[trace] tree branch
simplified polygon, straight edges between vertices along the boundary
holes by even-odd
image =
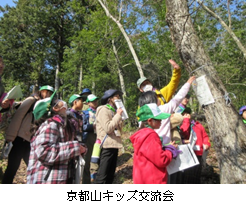
[[[220,17],[206,6],[203,4],[201,0],[197,0],[197,1],[202,7],[202,8],[212,16],[218,20],[222,26],[226,29],[229,34],[233,39],[239,48],[242,52],[245,58],[246,58],[246,52],[245,48],[239,40],[235,34],[231,29],[231,28],[227,26],[225,22],[220,18],[222,17]]]

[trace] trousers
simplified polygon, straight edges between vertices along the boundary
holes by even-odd
[[[99,168],[97,173],[96,180],[96,184],[112,184],[114,179],[114,176],[117,164],[118,153],[118,149],[114,148],[102,148],[100,158]]]
[[[2,183],[3,184],[12,184],[17,171],[20,165],[21,161],[22,158],[27,166],[28,166],[29,157],[30,153],[30,142],[27,141],[22,138],[17,136],[13,142],[13,146],[10,152],[8,157],[8,161],[7,168],[3,176]]]

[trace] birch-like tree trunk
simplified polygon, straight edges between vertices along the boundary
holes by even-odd
[[[246,59],[246,50],[245,48],[239,40],[233,31],[232,32],[231,25],[231,20],[230,11],[228,11],[229,17],[229,26],[227,26],[227,24],[222,20],[223,19],[211,10],[204,4],[203,3],[201,0],[197,0],[197,1],[202,7],[205,11],[218,20],[220,24],[224,27],[229,34],[237,45],[239,49],[240,49]],[[229,5],[229,0],[228,3]]]
[[[116,23],[124,37],[127,43],[133,57],[135,61],[136,65],[137,68],[140,75],[140,77],[144,77],[144,75],[143,71],[141,67],[141,65],[135,51],[131,41],[129,37],[124,29],[122,23],[121,25],[120,20],[118,20],[114,17],[112,16],[107,7],[101,0],[98,0],[98,1],[104,10],[107,16],[108,17],[114,21]],[[121,15],[118,16],[121,17]],[[121,12],[121,9],[120,10]]]
[[[117,64],[118,74],[120,82],[121,90],[123,93],[123,102],[125,105],[126,98],[125,100],[126,96],[126,92],[125,85],[124,81],[122,68],[120,62],[117,51],[114,40],[113,38],[112,43],[113,50],[116,60]]]
[[[82,71],[83,73],[82,63],[80,66],[80,71],[79,84],[78,89],[80,93],[82,90]]]
[[[208,124],[211,137],[217,156],[220,167],[220,179],[221,183],[226,184],[246,183],[246,128],[236,110],[231,104],[227,105],[224,96],[227,95],[227,91],[217,75],[216,72],[208,55],[205,51],[195,31],[189,14],[188,1],[184,0],[167,0],[166,3],[167,9],[166,20],[171,32],[171,37],[186,68],[189,73],[201,66],[205,65],[204,69],[195,71],[195,75],[198,77],[206,74],[206,79],[212,94],[215,99],[215,104],[210,104],[204,107],[205,116]]]

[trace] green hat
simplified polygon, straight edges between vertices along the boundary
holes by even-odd
[[[192,110],[190,109],[192,108],[186,107],[182,110],[181,114],[184,113],[186,113],[191,114]]]
[[[52,95],[51,96],[51,97],[39,100],[40,101],[37,101],[34,107],[33,113],[35,121],[36,120],[37,120],[44,116],[44,115],[48,115],[48,114],[51,110],[51,104],[54,97],[56,93],[56,91],[54,91]]]
[[[42,86],[39,90],[39,91],[44,90],[48,90],[54,92],[54,88],[48,85],[44,85],[46,86]]]
[[[142,77],[137,80],[137,85],[139,89],[141,85],[144,81],[149,80],[145,77]]]
[[[150,118],[158,120],[160,120],[168,118],[172,115],[167,113],[162,113],[160,109],[158,107],[156,103],[149,103],[151,104],[146,104],[141,107],[137,110],[136,116],[140,118],[139,119],[138,121],[145,121],[149,119]]]
[[[87,102],[92,102],[98,99],[100,99],[93,94],[91,94],[87,96],[87,98],[86,102],[89,103]]]
[[[69,104],[71,104],[75,101],[74,100],[78,99],[83,98],[83,102],[84,101],[86,100],[86,96],[81,95],[77,94],[72,95],[69,99]]]

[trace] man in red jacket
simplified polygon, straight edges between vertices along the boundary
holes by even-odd
[[[186,143],[191,143],[190,139],[192,139],[196,140],[196,141],[193,147],[195,153],[197,157],[200,164],[196,166],[190,168],[184,171],[184,183],[189,184],[200,184],[200,179],[202,167],[202,158],[203,152],[209,149],[211,145],[210,142],[209,138],[203,126],[197,121],[191,120],[191,109],[187,107],[183,110],[182,114],[184,117],[182,125],[180,127],[182,139],[183,139],[183,143],[188,144]],[[195,138],[191,138],[194,137],[190,134],[193,134]]]

